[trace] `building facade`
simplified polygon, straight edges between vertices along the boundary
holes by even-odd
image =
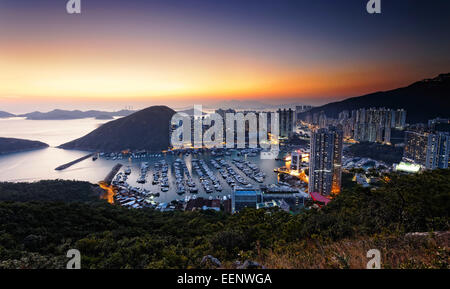
[[[294,150],[296,151],[292,151],[291,156],[291,161],[290,170],[293,171],[299,171],[301,166],[302,158],[302,152],[298,150]]]
[[[381,143],[390,144],[391,138],[391,128],[394,127],[395,121],[393,122],[396,116],[396,112],[390,109],[380,108],[373,108],[367,109],[364,108],[356,110],[351,114],[354,116],[354,132],[353,136],[355,140],[360,141],[377,142]]]
[[[280,137],[288,138],[292,136],[294,131],[294,112],[293,110],[289,108],[290,109],[280,109],[278,110],[279,118],[279,129]]]
[[[403,158],[405,161],[417,164],[427,169],[433,169],[440,168],[445,169],[449,167],[450,141],[450,134],[446,132],[411,131],[407,131],[405,137],[406,140]]]
[[[233,190],[232,199],[232,211],[233,213],[238,212],[245,208],[256,208],[258,203],[262,203],[262,194],[260,190],[252,189],[240,188],[236,188]]]
[[[304,113],[312,109],[312,106],[310,105],[298,105],[300,106],[296,106],[295,113],[295,121],[299,121],[301,118],[302,113]]]
[[[343,139],[343,131],[335,127],[332,127],[328,129],[320,129],[312,133],[311,140],[311,148],[309,172],[309,193],[316,192],[326,196],[332,193],[339,193],[341,186],[342,161]]]

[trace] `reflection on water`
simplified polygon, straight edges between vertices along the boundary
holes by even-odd
[[[50,145],[51,147],[39,150],[4,155],[0,155],[0,181],[35,181],[43,179],[71,179],[89,181],[95,183],[104,178],[110,169],[110,163],[105,161],[100,161],[93,163],[88,160],[79,163],[66,170],[60,171],[53,170],[60,165],[74,160],[87,154],[87,152],[79,151],[62,150],[54,147],[80,137],[90,132],[108,120],[98,120],[91,118],[75,120],[27,120],[23,118],[10,118],[8,119],[0,119],[0,137],[8,137],[42,141]]]
[[[34,181],[44,179],[54,179],[83,180],[96,183],[104,178],[112,167],[113,163],[103,160],[99,160],[95,162],[89,159],[76,164],[65,170],[60,171],[56,171],[55,168],[65,163],[69,162],[86,155],[89,152],[79,151],[65,150],[51,147],[44,149],[20,153],[8,154],[0,157],[0,181],[11,181],[15,182],[26,181]]]
[[[58,146],[62,144],[85,135],[108,121],[109,120],[97,120],[93,118],[80,119],[76,120],[27,120],[23,118],[9,118],[5,119],[0,119],[0,137],[18,138],[41,141],[50,145],[51,146]]]

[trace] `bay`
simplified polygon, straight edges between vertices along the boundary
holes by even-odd
[[[97,183],[105,178],[115,164],[120,163],[124,165],[122,170],[129,166],[132,172],[128,180],[129,184],[140,188],[142,187],[153,192],[160,192],[160,197],[156,199],[161,202],[168,202],[175,199],[180,199],[186,197],[177,195],[175,191],[175,181],[172,164],[175,159],[180,157],[184,159],[189,170],[198,185],[199,190],[198,197],[218,197],[231,195],[232,189],[221,178],[218,172],[210,165],[209,160],[214,157],[207,153],[199,155],[217,175],[221,182],[224,191],[207,194],[199,184],[198,179],[192,171],[191,162],[192,156],[161,155],[160,157],[150,157],[143,159],[128,159],[116,160],[101,158],[93,162],[90,158],[78,163],[63,171],[56,171],[55,168],[62,164],[72,161],[89,153],[85,151],[73,150],[67,150],[56,148],[61,144],[83,136],[109,120],[98,120],[93,118],[73,120],[27,120],[23,118],[0,119],[0,137],[10,137],[41,141],[51,145],[48,148],[4,155],[0,155],[0,181],[17,182],[30,182],[51,179],[77,180]],[[168,192],[161,192],[159,186],[150,184],[154,164],[161,159],[166,159],[170,166],[169,175],[170,188]],[[274,168],[284,165],[282,161],[270,160],[262,160],[258,157],[247,158],[258,165],[267,176],[264,184],[277,183],[277,175],[273,172]],[[146,184],[140,184],[136,182],[139,176],[140,166],[143,161],[149,162],[151,169],[149,170]],[[260,186],[255,181],[245,178],[256,187]],[[230,159],[237,156],[233,155],[223,158]]]

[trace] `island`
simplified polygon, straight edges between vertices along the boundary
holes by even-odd
[[[14,117],[15,115],[4,111],[0,111],[0,118],[5,118]]]
[[[0,155],[3,154],[32,150],[45,148],[49,146],[48,144],[42,142],[22,139],[0,137]]]
[[[127,110],[122,110],[114,112],[101,111],[93,110],[86,111],[74,110],[71,111],[67,110],[56,109],[48,112],[41,112],[37,111],[20,115],[17,116],[24,117],[29,120],[70,120],[87,118],[108,119],[113,119],[114,116],[120,117],[127,116],[133,113],[135,111]]]

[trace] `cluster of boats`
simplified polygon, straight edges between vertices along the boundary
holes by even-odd
[[[211,160],[211,164],[212,163],[214,167],[218,168],[219,172],[224,180],[233,188],[238,184],[240,184],[240,186],[251,188],[252,186],[249,182],[242,177],[239,173],[237,173],[233,167],[223,159],[219,159],[215,160]]]
[[[140,171],[140,175],[138,179],[137,178],[137,183],[143,184],[146,183],[146,176],[149,169],[149,165],[148,162],[142,162],[141,165]]]
[[[258,154],[262,149],[260,148],[248,148],[239,150],[238,149],[237,156],[241,156],[256,157]]]
[[[168,171],[169,167],[166,161],[167,160],[161,160],[155,164],[155,170],[153,174],[153,179],[152,184],[155,185],[160,184],[160,188],[162,192],[166,192],[169,190],[170,184],[169,186]]]
[[[223,149],[221,150],[212,150],[211,153],[212,156],[218,157],[226,155],[227,156],[231,156],[232,153],[236,151],[233,149]]]
[[[121,173],[118,173],[112,181],[111,184],[116,186],[125,184],[127,179],[127,175],[123,174],[125,173],[119,172]]]
[[[135,159],[154,158],[158,158],[162,157],[166,155],[172,155],[181,153],[187,156],[191,154],[196,157],[200,154],[204,152],[210,151],[212,156],[216,157],[229,156],[236,152],[237,156],[241,156],[256,157],[261,150],[261,148],[255,148],[233,149],[224,148],[216,149],[209,149],[204,148],[200,149],[189,149],[171,150],[165,151],[161,153],[156,153],[148,152],[144,150],[141,151],[129,152],[107,153],[103,152],[97,153],[93,155],[92,160],[94,161],[101,157],[107,160],[118,160]]]
[[[177,189],[176,193],[180,195],[184,194],[187,192],[195,194],[198,193],[198,189],[194,181],[191,176],[184,160],[178,158],[173,164],[175,175],[176,181],[175,181]]]
[[[211,149],[211,155],[215,157],[231,156],[232,154],[236,152],[237,156],[241,156],[256,157],[258,154],[262,149],[260,148],[240,148],[236,149],[230,148],[225,148],[221,149]]]
[[[130,186],[127,182],[128,177],[131,173],[131,168],[127,167],[123,172],[119,172],[115,177],[111,183],[117,188],[117,193],[114,200],[122,206],[134,208],[155,207],[159,204],[153,199],[160,196],[160,193],[153,193],[147,189]],[[145,183],[145,176],[147,172],[148,168],[148,163],[142,163],[141,166],[141,174],[137,182],[142,182],[143,178]]]
[[[253,179],[259,183],[263,183],[266,176],[258,167],[256,164],[250,162],[250,161],[238,159],[233,159],[232,163],[248,177],[252,179]]]
[[[198,159],[194,158],[193,160],[192,158],[192,166],[199,178],[200,182],[206,193],[213,193],[214,189],[219,192],[223,189],[218,178],[217,178],[212,170],[211,170],[203,159]]]
[[[148,182],[147,176],[149,171],[153,169],[153,177],[151,182],[155,189],[146,186],[134,187],[126,182],[132,171],[129,165],[116,175],[111,184],[117,187],[116,201],[121,205],[127,207],[139,208],[144,207],[156,207],[160,204],[153,199],[159,197],[161,192],[167,192],[171,186],[175,186],[175,192],[181,196],[187,193],[185,202],[194,199],[201,186],[206,193],[210,194],[223,191],[221,177],[232,188],[238,187],[253,188],[253,180],[259,183],[264,183],[265,175],[258,166],[245,158],[241,159],[238,157],[232,160],[224,157],[217,157],[219,156],[235,154],[248,156],[252,156],[258,152],[258,149],[226,149],[221,150],[211,150],[211,154],[216,156],[208,160],[197,157],[198,151],[188,151],[184,152],[185,157],[192,153],[191,166],[192,164],[192,171],[187,167],[186,160],[181,156],[169,165],[167,159],[161,159],[156,161],[153,166],[146,161],[142,160],[140,167],[140,172],[136,182],[140,184],[144,184]],[[136,153],[132,155],[136,158],[145,157],[149,157],[149,153]],[[113,156],[108,154],[108,157],[115,157],[118,159],[123,156],[117,154]],[[173,179],[169,181],[169,174],[172,174]],[[194,175],[198,178],[199,182],[194,180]],[[210,201],[214,196],[210,196]],[[216,173],[219,172],[220,176]]]
[[[151,153],[144,151],[137,151],[139,152],[127,153],[99,153],[95,155],[94,154],[93,160],[95,160],[99,157],[103,157],[107,160],[114,160],[131,159],[152,158],[156,158],[161,157],[164,155],[161,153]]]

